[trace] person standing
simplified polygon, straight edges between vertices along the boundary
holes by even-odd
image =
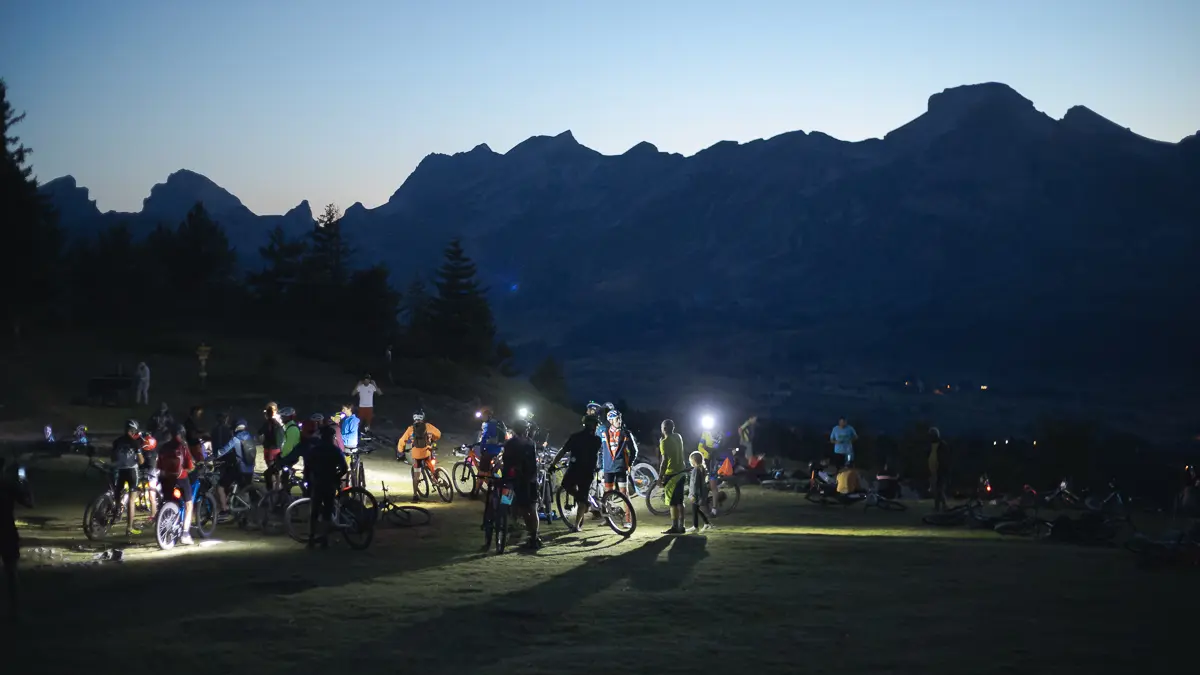
[[[360,382],[356,385],[350,394],[358,396],[358,416],[361,422],[361,425],[364,430],[369,430],[373,419],[373,399],[376,394],[383,395],[382,391],[371,377],[370,373],[366,373]]]
[[[530,426],[527,420],[518,420],[514,425],[513,436],[504,443],[502,456],[503,464],[502,471],[506,481],[512,481],[513,497],[513,511],[524,520],[528,538],[520,547],[525,550],[535,551],[541,548],[541,542],[538,536],[539,519],[536,512],[535,497],[537,490],[537,458],[535,445],[529,437]]]
[[[711,528],[711,523],[702,505],[706,502],[708,493],[706,469],[703,455],[697,451],[693,451],[689,457],[691,465],[690,484],[693,518],[693,531],[698,533],[703,531]],[[704,530],[699,527],[701,518],[704,523]]]
[[[15,620],[17,616],[18,605],[17,570],[20,554],[19,534],[15,522],[15,507],[18,503],[28,508],[33,507],[33,496],[27,480],[19,476],[15,482],[8,479],[5,475],[5,459],[0,456],[0,563],[3,567],[8,588],[9,610],[11,617]]]
[[[348,470],[342,454],[334,443],[334,438],[338,432],[333,426],[325,426],[320,429],[320,440],[313,439],[311,443],[304,451],[305,478],[309,481],[311,494],[310,515],[310,532],[307,544],[308,548],[313,548],[316,542],[320,541],[322,548],[328,548],[328,533],[332,523],[334,503],[343,477]],[[318,537],[318,521],[324,521],[324,533]]]
[[[662,437],[660,444],[659,484],[664,487],[664,500],[670,511],[672,526],[662,534],[681,534],[685,532],[684,521],[684,488],[686,475],[688,471],[682,436],[676,432],[676,426],[674,420],[666,419],[661,424]]]
[[[339,431],[344,451],[349,452],[357,451],[359,444],[359,440],[360,418],[354,415],[351,403],[346,403],[342,406],[339,422]]]
[[[928,465],[930,473],[930,490],[934,500],[934,512],[946,509],[947,494],[950,470],[950,453],[946,443],[941,439],[940,430],[936,427],[930,427],[928,434],[930,445],[930,452],[928,458]]]
[[[139,362],[136,368],[137,386],[136,384],[135,404],[143,403],[149,405],[148,393],[150,381],[150,370],[145,362]]]
[[[551,466],[558,466],[560,461],[567,458],[567,465],[562,482],[562,489],[574,499],[577,509],[573,516],[573,523],[567,522],[568,528],[575,532],[580,531],[588,508],[587,492],[595,476],[595,468],[602,444],[601,439],[595,434],[599,423],[595,415],[585,415],[582,420],[583,429],[571,435],[551,462]]]
[[[846,466],[853,462],[854,456],[853,443],[859,438],[855,428],[847,424],[847,420],[844,416],[839,419],[838,423],[830,433],[830,441],[834,446],[834,452],[841,466]]]

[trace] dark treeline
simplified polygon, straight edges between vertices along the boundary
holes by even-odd
[[[496,325],[475,267],[457,239],[448,242],[442,264],[429,284],[417,278],[400,293],[384,266],[361,268],[354,264],[354,244],[341,228],[341,214],[333,204],[326,207],[311,231],[293,238],[276,226],[258,252],[261,264],[249,273],[239,267],[238,257],[223,229],[198,202],[179,223],[160,223],[147,237],[136,240],[128,224],[118,224],[88,237],[66,242],[53,210],[39,193],[29,160],[29,153],[12,131],[22,119],[8,103],[6,86],[0,80],[0,134],[5,139],[0,178],[6,248],[14,255],[3,271],[6,290],[3,311],[9,345],[30,339],[40,330],[70,330],[118,340],[130,348],[145,343],[145,334],[178,334],[196,338],[219,336],[265,338],[289,345],[298,353],[359,367],[378,363],[389,344],[398,358],[451,362],[466,370],[494,368],[511,375],[512,350],[496,339]]]

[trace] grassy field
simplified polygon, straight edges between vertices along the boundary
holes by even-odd
[[[433,525],[411,529],[379,528],[373,547],[358,553],[338,543],[328,550],[308,551],[286,538],[220,527],[211,543],[163,553],[142,540],[125,544],[126,562],[94,564],[78,525],[85,501],[101,487],[81,478],[81,458],[32,461],[29,469],[38,489],[36,510],[20,512],[26,556],[22,579],[26,613],[20,625],[4,630],[6,644],[21,655],[21,673],[126,672],[144,665],[187,673],[270,672],[568,672],[854,672],[883,673],[1162,672],[1192,645],[1182,641],[1196,606],[1195,579],[1172,571],[1149,573],[1136,569],[1131,555],[1118,549],[1079,548],[922,527],[920,519],[928,504],[914,504],[908,513],[826,509],[805,502],[799,495],[746,489],[739,509],[706,535],[662,536],[667,523],[641,509],[635,536],[624,541],[595,520],[581,534],[568,534],[558,522],[542,528],[548,545],[536,554],[481,555],[478,502],[433,504]],[[384,480],[408,497],[407,466],[374,457],[368,461],[368,483]]]

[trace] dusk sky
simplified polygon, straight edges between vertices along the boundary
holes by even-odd
[[[988,81],[1006,82],[1056,119],[1079,103],[1149,138],[1175,142],[1200,128],[1200,0],[902,1],[594,1],[224,0],[167,3],[159,0],[5,0],[0,18],[0,76],[8,82],[10,102],[29,117],[17,128],[41,181],[72,173],[104,210],[139,210],[152,185],[181,167],[203,173],[261,214],[282,213],[300,202],[378,205],[385,202],[426,154],[463,152],[482,142],[502,153],[529,136],[571,130],[580,142],[607,154],[619,154],[644,139],[667,151],[691,154],[723,139],[747,141],[797,129],[819,130],[849,141],[880,136],[924,112],[928,96],[951,86]]]

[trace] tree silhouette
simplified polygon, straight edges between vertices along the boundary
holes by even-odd
[[[342,214],[336,205],[331,203],[327,205],[311,233],[307,266],[315,284],[325,288],[342,288],[348,280],[349,258],[352,252],[348,243],[344,237],[341,226]]]
[[[59,291],[59,264],[62,260],[63,240],[55,212],[38,192],[37,180],[27,159],[31,153],[13,133],[13,127],[24,119],[24,114],[17,114],[7,99],[7,85],[0,79],[0,136],[3,140],[3,151],[0,155],[0,204],[4,205],[4,215],[0,226],[6,250],[18,255],[20,264],[5,264],[0,275],[0,284],[9,292],[0,306],[0,310],[15,339],[19,338],[25,325],[50,317]],[[21,292],[19,299],[13,291],[19,288]]]
[[[303,239],[289,239],[281,225],[277,225],[268,235],[268,243],[259,249],[259,253],[265,264],[261,271],[248,273],[247,281],[259,302],[265,305],[279,305],[286,302],[292,295],[301,278],[301,264],[308,250],[308,242]]]
[[[566,380],[561,364],[551,356],[547,356],[529,377],[530,383],[550,401],[563,405],[569,405],[569,394]]]
[[[493,345],[496,331],[492,313],[485,296],[485,291],[478,283],[476,266],[466,254],[459,238],[454,238],[444,250],[444,261],[436,274],[437,294],[431,303],[430,334],[437,354],[461,364],[475,367],[493,365],[495,354]]]

